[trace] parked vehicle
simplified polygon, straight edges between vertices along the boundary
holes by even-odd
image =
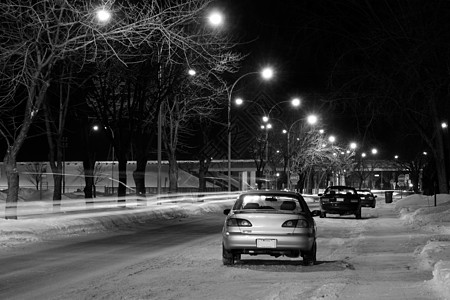
[[[282,256],[293,257],[303,257],[303,265],[314,265],[316,261],[316,224],[313,217],[320,215],[320,211],[316,210],[311,212],[303,197],[299,193],[283,191],[266,191],[256,190],[242,193],[238,198],[231,209],[223,210],[226,216],[222,232],[223,265],[232,265],[241,259],[241,254],[255,255],[270,255],[276,257]]]
[[[377,196],[375,195],[369,190],[363,189],[365,190],[357,190],[358,195],[360,195],[361,202],[361,206],[364,207],[368,207],[375,208],[376,206],[376,200]]]
[[[355,188],[346,186],[330,186],[325,190],[323,194],[319,194],[320,200],[320,211],[321,209],[320,217],[325,218],[327,214],[351,215],[354,214],[357,219],[361,219],[361,200]]]

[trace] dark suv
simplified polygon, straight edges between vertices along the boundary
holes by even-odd
[[[323,194],[319,194],[320,198],[320,211],[321,209],[320,217],[325,218],[327,213],[333,214],[346,215],[350,215],[354,214],[357,219],[361,219],[361,200],[355,188],[346,186],[330,186],[325,190]]]

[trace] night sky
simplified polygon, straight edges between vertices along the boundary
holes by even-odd
[[[217,2],[219,7],[227,16],[225,29],[239,36],[244,43],[238,49],[249,55],[244,62],[240,74],[256,70],[269,63],[276,71],[275,78],[266,91],[279,101],[284,101],[295,95],[301,96],[303,103],[302,109],[318,108],[320,97],[327,97],[330,85],[330,76],[342,54],[351,52],[355,44],[367,42],[363,39],[371,38],[370,34],[380,29],[375,26],[383,27],[385,23],[392,22],[392,15],[407,8],[414,14],[422,8],[433,14],[433,3],[445,10],[448,5],[441,1],[400,1],[382,0],[378,1],[326,0],[262,1],[256,0],[225,0]],[[336,135],[347,141],[364,137],[366,147],[376,147],[380,149],[380,154],[390,158],[402,151],[409,151],[411,145],[418,147],[422,146],[410,131],[406,133],[399,130],[404,124],[400,113],[398,119],[392,118],[388,120],[385,116],[392,112],[392,106],[381,105],[377,115],[372,115],[370,111],[364,111],[364,104],[358,109],[349,107],[346,103],[335,100],[332,108],[322,106],[322,123],[328,132]],[[417,24],[405,26],[406,30],[424,30],[419,23],[429,16],[425,12],[423,20],[417,20]],[[355,65],[361,63],[357,55],[349,57]],[[370,16],[377,15],[372,19],[366,19]],[[384,61],[376,62],[382,66]]]

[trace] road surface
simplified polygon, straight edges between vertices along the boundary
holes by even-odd
[[[363,208],[363,219],[357,220],[352,216],[327,215],[324,219],[316,218],[319,233],[318,244],[318,263],[312,267],[303,266],[300,259],[243,256],[239,264],[232,266],[223,266],[221,259],[221,229],[224,215],[220,212],[169,220],[150,220],[145,224],[123,228],[114,232],[52,240],[0,252],[0,299],[326,299],[439,299],[429,282],[432,277],[431,270],[422,269],[419,265],[415,253],[429,240],[432,233],[414,230],[403,225],[393,210],[392,205],[378,202],[377,208]]]

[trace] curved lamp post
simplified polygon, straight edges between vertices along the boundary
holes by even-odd
[[[305,119],[301,118],[292,123],[288,129],[289,130],[282,130],[284,131],[282,132],[287,134],[287,150],[286,148],[287,154],[287,186],[290,191],[291,188],[290,175],[291,171],[290,162],[290,134],[293,127],[293,126],[299,122],[304,120]],[[315,115],[309,115],[306,119],[308,124],[313,125],[317,123],[318,119],[319,118]]]
[[[250,75],[257,74],[261,74],[262,78],[267,80],[273,77],[273,70],[270,68],[266,68],[259,72],[251,72],[244,74],[235,80],[235,82],[230,86],[232,87],[227,87],[228,105],[228,112],[227,117],[228,121],[227,125],[228,135],[228,191],[231,192],[231,113],[232,95],[234,88],[239,81],[243,78]]]

